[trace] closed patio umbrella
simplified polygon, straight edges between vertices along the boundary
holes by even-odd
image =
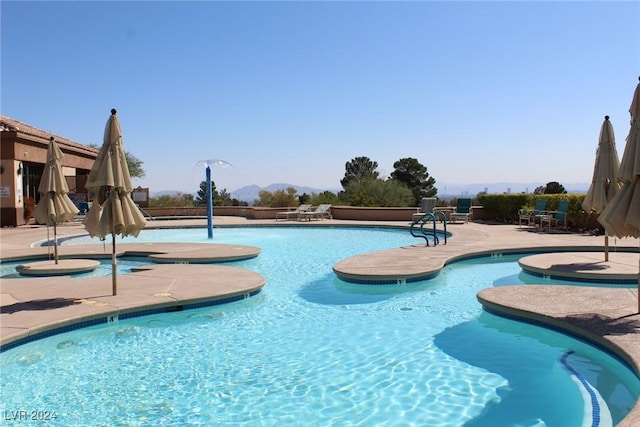
[[[113,295],[117,295],[117,270],[116,247],[116,234],[125,237],[131,235],[135,237],[146,224],[144,217],[137,206],[130,197],[133,189],[122,143],[122,135],[115,108],[112,111],[105,128],[103,145],[90,172],[85,186],[94,196],[94,202],[86,216],[84,224],[86,229],[92,237],[98,237],[105,239],[107,235],[112,235],[112,283]]]
[[[631,128],[626,140],[626,144],[620,165],[618,178],[623,185],[617,195],[612,199],[598,219],[604,225],[607,232],[620,238],[627,237],[640,238],[640,82],[636,87],[630,109],[631,121]],[[639,259],[638,292],[638,310],[640,313],[640,256]]]
[[[40,199],[34,210],[34,219],[40,224],[53,225],[54,235],[54,263],[58,264],[57,224],[72,220],[79,211],[68,195],[69,191],[68,185],[64,176],[62,168],[62,159],[63,155],[56,143],[54,137],[50,137],[50,141],[48,146],[46,163],[38,189],[40,195]]]
[[[609,202],[617,193],[619,189],[619,185],[617,178],[619,167],[619,163],[618,156],[615,144],[615,138],[613,128],[608,116],[607,115],[601,127],[592,180],[590,187],[582,204],[582,208],[587,212],[591,212],[602,213]],[[605,231],[605,261],[608,261],[609,256],[608,251],[608,233]]]

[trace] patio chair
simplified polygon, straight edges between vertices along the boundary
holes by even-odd
[[[79,210],[79,212],[77,212],[81,215],[85,215],[88,212],[89,208],[89,204],[86,202],[80,202],[78,206]]]
[[[459,219],[464,219],[468,223],[472,215],[472,198],[459,198],[457,201],[457,205],[455,211],[450,214],[450,219],[453,223]]]
[[[536,220],[539,220],[544,213],[545,215],[545,211],[547,203],[547,199],[543,198],[536,199],[535,205],[533,211],[528,210],[530,209],[524,208],[520,209],[518,213],[519,217],[519,224],[520,228],[525,222],[528,227],[536,224]]]
[[[414,213],[412,217],[413,222],[420,220],[425,214],[433,213],[436,203],[437,198],[422,198],[421,202],[421,206],[418,212]]]
[[[287,211],[280,212],[276,213],[276,222],[280,219],[286,220],[293,219],[297,219],[301,213],[306,212],[311,208],[311,204],[300,204],[296,209]]]
[[[323,218],[332,219],[332,216],[330,210],[332,204],[320,204],[317,208],[313,210],[309,210],[305,212],[301,212],[298,217],[299,220],[323,219]]]
[[[550,233],[552,225],[559,227],[561,223],[564,229],[567,229],[567,216],[569,204],[569,200],[561,200],[558,205],[557,210],[544,213],[540,218],[541,228],[543,231],[546,223]]]

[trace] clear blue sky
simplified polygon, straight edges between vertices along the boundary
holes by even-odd
[[[283,182],[320,188],[339,188],[346,162],[363,155],[378,162],[382,177],[392,173],[394,160],[416,157],[439,183],[545,182],[584,183],[591,180],[599,131],[605,114],[611,116],[620,155],[629,129],[629,107],[640,72],[640,2],[454,2],[81,2],[1,2],[1,113],[84,144],[100,144],[110,109],[117,108],[124,136],[124,148],[144,162],[146,177],[133,182],[154,192],[164,190],[195,192],[205,173],[198,160],[223,159],[235,167],[211,169],[218,189]]]

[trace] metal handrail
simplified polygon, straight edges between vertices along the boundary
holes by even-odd
[[[410,229],[410,233],[415,237],[424,238],[426,246],[429,246],[429,237],[433,237],[433,246],[439,245],[440,241],[436,227],[438,217],[443,222],[444,234],[444,244],[447,243],[446,220],[446,215],[442,212],[436,212],[434,213],[426,213],[412,222]],[[431,222],[433,223],[433,230],[425,230],[425,226]],[[420,224],[419,233],[413,230],[417,224]]]
[[[136,204],[136,205],[141,212],[151,220],[154,221],[155,219],[155,218],[143,209],[140,205]]]

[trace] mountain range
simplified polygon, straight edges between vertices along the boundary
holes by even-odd
[[[481,183],[471,184],[449,183],[439,183],[436,187],[438,190],[438,197],[445,200],[463,195],[468,196],[472,196],[485,191],[491,194],[514,193],[532,193],[537,187],[546,185],[546,183],[536,182],[525,183],[505,182],[498,183]],[[263,190],[271,192],[292,187],[296,189],[298,195],[306,194],[321,193],[325,191],[330,191],[336,193],[342,190],[342,188],[316,188],[285,183],[275,183],[265,187],[261,187],[257,185],[251,185],[242,187],[230,192],[233,198],[244,201],[250,204],[259,198],[259,192]],[[577,193],[586,192],[589,187],[590,183],[573,183],[565,184],[561,183],[569,193]],[[151,192],[151,197],[156,197],[162,195],[174,195],[180,192],[176,191],[162,191],[158,192]]]
[[[285,183],[275,183],[265,187],[260,187],[256,185],[253,185],[242,187],[231,192],[232,196],[240,200],[250,203],[259,198],[259,192],[265,190],[270,192],[274,192],[278,190],[283,190],[289,187],[292,187],[296,189],[298,195],[301,195],[305,193],[310,195],[314,193],[318,194],[326,191],[330,191],[335,193],[341,190],[341,188],[331,188],[333,189],[325,188],[316,188]]]

